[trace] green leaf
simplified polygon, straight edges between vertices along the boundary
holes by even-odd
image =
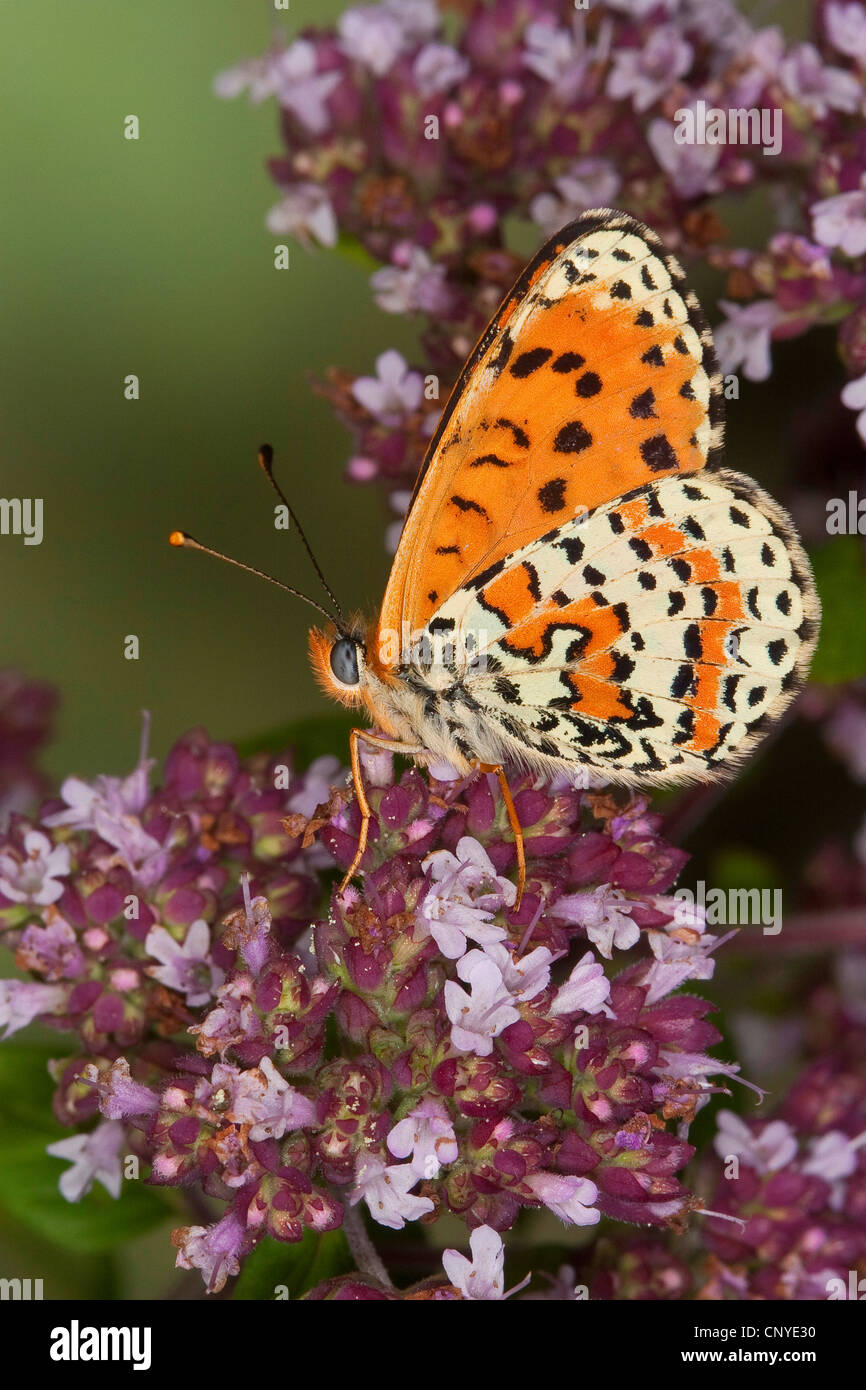
[[[348,764],[348,740],[351,729],[357,726],[357,720],[350,715],[334,712],[294,721],[258,735],[239,741],[238,748],[241,756],[248,757],[260,752],[277,753],[288,747],[295,750],[302,765],[307,766],[318,757],[331,754]]]
[[[354,1265],[343,1231],[337,1230],[320,1235],[308,1230],[300,1242],[289,1245],[266,1236],[245,1262],[232,1296],[239,1300],[274,1300],[277,1287],[286,1287],[290,1299],[298,1299],[324,1280],[352,1270]]]
[[[863,614],[866,609],[866,567],[860,542],[853,535],[835,538],[812,555],[816,580],[822,604],[822,629],[811,672],[812,680],[836,684],[866,675],[866,626],[863,622]]]
[[[53,1084],[46,1068],[51,1052],[41,1046],[4,1044],[0,1049],[0,1092],[3,1096],[4,1121],[0,1131],[0,1206],[21,1224],[61,1247],[81,1254],[107,1251],[157,1226],[170,1215],[171,1208],[165,1196],[137,1181],[126,1181],[117,1200],[98,1184],[78,1203],[68,1203],[58,1190],[58,1181],[68,1164],[45,1153],[47,1145],[74,1134],[54,1121],[51,1105]]]
[[[371,255],[357,238],[345,232],[340,232],[336,245],[336,250],[348,260],[360,266],[365,270],[375,270],[381,267],[382,263]]]

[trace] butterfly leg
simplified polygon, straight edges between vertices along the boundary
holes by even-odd
[[[520,907],[526,880],[526,865],[523,832],[503,766],[499,764],[477,763],[479,772],[494,774],[497,778],[514,838],[517,857],[518,873],[517,895],[515,902],[515,909]]]
[[[360,866],[367,848],[369,826],[372,815],[363,780],[359,745],[362,740],[380,751],[389,751],[412,756],[424,750],[406,745],[398,741],[380,737],[363,729],[352,729],[349,736],[351,769],[354,787],[362,817],[358,847],[352,861],[340,885],[340,893],[344,892]]]

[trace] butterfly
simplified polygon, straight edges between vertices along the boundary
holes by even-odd
[[[476,345],[450,395],[421,467],[379,614],[370,622],[339,617],[309,634],[312,667],[324,691],[345,705],[365,709],[374,727],[350,734],[351,766],[362,817],[359,846],[343,887],[362,865],[372,814],[362,779],[360,742],[406,755],[422,765],[445,761],[461,776],[481,770],[497,774],[514,834],[521,891],[526,873],[522,838],[506,774],[509,767],[541,774],[588,772],[605,782],[630,786],[713,781],[733,771],[783,712],[805,679],[818,634],[820,608],[810,566],[790,516],[751,478],[722,466],[723,392],[711,332],[680,265],[651,230],[624,212],[590,210],[546,242],[518,279]]]

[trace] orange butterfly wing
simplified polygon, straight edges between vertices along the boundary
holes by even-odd
[[[472,577],[550,529],[661,476],[696,472],[713,462],[723,435],[721,385],[710,334],[694,295],[683,287],[683,271],[651,231],[626,214],[599,210],[584,214],[544,246],[511,290],[470,357],[447,404],[421,470],[380,612],[379,631],[418,631],[441,605]]]

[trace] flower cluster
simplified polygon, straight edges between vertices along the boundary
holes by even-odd
[[[635,1234],[611,1228],[575,1265],[563,1267],[539,1296],[567,1300],[579,1295],[596,1300],[862,1300],[866,1257],[866,1025],[862,989],[853,997],[840,984],[851,985],[850,959],[837,961],[837,977],[796,1001],[798,1010],[810,1023],[809,1055],[801,1058],[798,1074],[770,1115],[745,1119],[725,1107],[717,1112],[713,1150],[697,1159],[696,1186],[707,1198],[698,1230]],[[785,1019],[764,1029],[764,1047],[781,1049],[790,1064],[792,1036]]]
[[[707,1216],[706,1245],[715,1258],[709,1259],[703,1296],[802,1300],[849,1297],[849,1275],[866,1261],[866,1057],[863,1028],[847,1027],[836,1046],[807,1067],[794,1083],[776,1120],[746,1122],[726,1109],[719,1113],[715,1149],[725,1168],[710,1205],[722,1216]]]
[[[735,1067],[707,1055],[719,1039],[703,1000],[674,990],[712,973],[712,939],[700,919],[682,926],[668,892],[687,857],[664,841],[643,800],[521,778],[511,784],[528,851],[526,889],[516,904],[514,839],[493,777],[431,783],[415,768],[396,777],[390,757],[368,757],[364,770],[375,819],[361,881],[342,891],[321,876],[322,866],[351,862],[360,828],[358,804],[345,786],[330,787],[336,763],[293,774],[288,757],[243,761],[196,730],[170,752],[161,786],[151,791],[145,758],[127,779],[68,780],[34,823],[15,817],[0,850],[0,917],[19,966],[33,978],[2,983],[0,1016],[10,1032],[33,1019],[79,1034],[79,1050],[55,1065],[57,1115],[72,1127],[101,1118],[50,1149],[72,1163],[61,1186],[74,1201],[97,1179],[117,1196],[124,1154],[136,1154],[156,1186],[197,1186],[223,1207],[215,1222],[175,1231],[179,1265],[200,1269],[209,1289],[218,1290],[265,1234],[287,1242],[358,1220],[352,1209],[362,1203],[374,1222],[394,1229],[457,1212],[482,1241],[477,1268],[455,1251],[451,1286],[488,1287],[499,1237],[525,1208],[545,1208],[568,1225],[594,1225],[602,1215],[662,1228],[683,1222],[696,1201],[678,1175],[691,1156],[687,1124]],[[305,931],[327,891],[328,912]]]
[[[128,778],[98,777],[92,784],[71,776],[62,785],[60,797],[45,803],[36,822],[14,812],[0,843],[0,939],[31,979],[0,981],[0,1024],[8,1036],[34,1020],[79,1035],[81,1052],[62,1066],[55,1103],[58,1117],[71,1124],[96,1113],[96,1093],[79,1079],[83,1065],[111,1063],[123,1049],[142,1047],[170,1058],[176,1050],[170,1039],[196,1021],[197,1011],[211,999],[235,956],[217,929],[225,914],[241,901],[241,874],[252,873],[267,890],[277,938],[289,942],[305,928],[320,892],[316,855],[301,851],[281,823],[287,815],[308,814],[324,796],[337,759],[323,759],[302,776],[295,772],[289,755],[240,760],[233,747],[212,743],[202,730],[194,730],[177,743],[167,761],[162,786],[149,787],[150,762],[144,755]]]
[[[588,208],[615,204],[639,216],[691,261],[701,258],[725,273],[728,288],[716,340],[724,368],[758,381],[771,373],[771,341],[796,336],[819,324],[837,325],[841,354],[853,379],[842,394],[866,439],[866,158],[862,136],[866,83],[866,10],[858,0],[824,0],[815,6],[813,41],[791,43],[777,27],[755,28],[729,0],[601,0],[583,11],[563,0],[472,0],[448,29],[434,0],[384,0],[345,11],[335,30],[312,30],[217,78],[216,92],[278,102],[285,152],[269,164],[282,196],[267,218],[269,229],[311,245],[359,244],[375,265],[370,287],[380,309],[419,320],[424,359],[411,367],[396,350],[383,353],[367,376],[333,369],[323,390],[356,439],[348,477],[385,484],[396,519],[388,537],[393,548],[417,469],[447,393],[473,344],[520,268],[530,243],[511,250],[519,221],[550,234]],[[733,197],[768,189],[776,229],[760,249],[731,248],[722,218]],[[729,113],[750,113],[731,131]]]

